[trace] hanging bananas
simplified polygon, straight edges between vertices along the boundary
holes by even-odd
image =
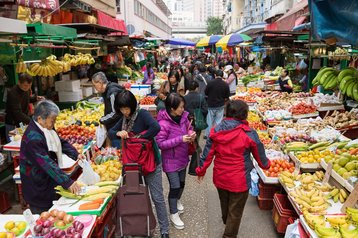
[[[63,58],[63,59],[65,62],[69,62],[73,67],[80,65],[93,64],[95,63],[95,61],[92,55],[88,53],[86,54],[78,53],[77,55],[73,55],[66,53]]]
[[[27,71],[27,67],[23,60],[21,58],[18,63],[16,65],[16,73],[25,73]]]

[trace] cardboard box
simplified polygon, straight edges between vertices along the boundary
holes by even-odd
[[[61,91],[72,92],[81,90],[80,87],[80,80],[68,80],[64,81],[56,81],[55,84],[55,90],[59,92]]]
[[[93,87],[82,87],[82,89],[83,97],[87,97],[92,95],[93,93]]]
[[[145,96],[151,93],[151,86],[149,85],[131,85],[131,87],[130,91],[135,95],[141,96]]]
[[[68,92],[64,91],[60,91],[58,92],[59,98],[59,102],[75,102],[79,101],[83,99],[83,94],[82,90],[78,90],[80,91]]]
[[[75,80],[78,79],[78,75],[77,71],[72,71],[69,73],[70,77],[71,80]]]

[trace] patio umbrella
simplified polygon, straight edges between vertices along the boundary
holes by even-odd
[[[208,46],[213,45],[219,41],[222,37],[221,35],[213,35],[211,36],[207,36],[201,39],[196,43],[196,47],[204,47]]]
[[[230,34],[223,37],[216,43],[216,47],[221,47],[225,49],[226,47],[230,46],[234,46],[240,43],[245,41],[249,41],[253,39],[249,36],[245,34],[239,34],[235,33],[237,34]]]
[[[167,42],[167,44],[176,45],[191,46],[195,46],[195,42],[190,41],[188,40],[177,38],[171,38],[173,39],[169,39]]]

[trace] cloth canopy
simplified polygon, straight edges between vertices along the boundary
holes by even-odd
[[[216,43],[216,47],[221,47],[224,49],[229,46],[235,46],[245,41],[249,41],[253,39],[249,36],[245,34],[239,34],[235,33],[237,34],[230,34],[223,37]]]
[[[201,39],[196,43],[196,47],[204,47],[216,44],[222,37],[221,35],[213,35],[211,36],[207,36]]]
[[[168,44],[175,45],[190,46],[194,46],[196,45],[195,42],[190,41],[188,40],[177,38],[172,38],[168,40],[167,43]]]

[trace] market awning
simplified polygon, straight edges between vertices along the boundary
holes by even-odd
[[[75,38],[77,37],[77,33],[76,29],[71,28],[58,25],[47,24],[43,23],[35,23],[33,24],[27,24],[27,29],[29,34],[31,33],[39,35],[56,36],[61,36],[65,38]]]
[[[0,17],[0,34],[14,33],[15,34],[26,34],[27,32],[26,22],[24,21],[12,19],[8,18]]]
[[[123,34],[128,35],[127,30],[125,24],[123,20],[118,20],[108,15],[101,11],[97,10],[97,15],[98,25],[114,29],[118,32],[120,32]]]
[[[179,38],[171,38],[173,39],[169,39],[167,42],[167,44],[175,45],[190,46],[195,46],[196,44],[196,43],[191,41]]]
[[[295,4],[291,9],[275,22],[277,25],[277,30],[283,31],[288,30],[292,30],[292,28],[303,23],[306,18],[307,17],[303,16],[301,16],[309,11],[308,6],[308,0],[301,0],[301,1]]]
[[[242,34],[240,33],[250,35],[256,34],[259,31],[263,30],[267,24],[265,23],[253,23],[248,25],[236,32],[237,33]]]

